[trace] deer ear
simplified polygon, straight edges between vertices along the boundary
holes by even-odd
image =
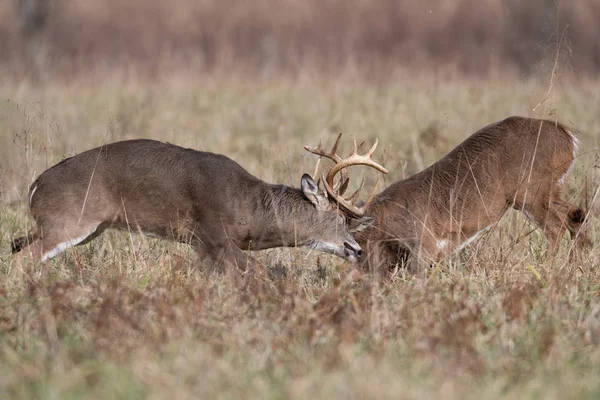
[[[304,174],[301,179],[301,189],[305,197],[314,204],[318,211],[324,211],[329,209],[329,202],[323,195],[319,194],[319,190],[318,185],[309,174]]]
[[[371,217],[362,217],[358,219],[351,218],[348,225],[348,229],[351,233],[355,233],[360,232],[370,227],[374,224],[375,220],[375,218]]]

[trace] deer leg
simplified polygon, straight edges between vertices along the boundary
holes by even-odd
[[[365,257],[361,259],[359,266],[365,271],[370,271],[379,274],[381,277],[394,272],[396,268],[405,268],[409,273],[418,274],[426,272],[430,266],[434,263],[431,253],[428,248],[422,248],[422,245],[404,240],[392,239],[387,240],[375,241],[368,241],[366,245]]]
[[[16,260],[23,260],[27,258],[36,261],[47,262],[70,247],[89,242],[90,238],[97,236],[96,227],[86,229],[82,228],[68,235],[64,234],[49,234],[35,240],[28,246],[22,249],[13,259]]]
[[[59,221],[45,221],[39,224],[41,234],[40,238],[41,242],[41,261],[45,262],[53,258],[67,249],[79,245],[86,244],[101,234],[110,224],[100,221],[81,221],[74,218],[72,219],[63,219]],[[53,229],[46,229],[50,227]]]
[[[533,221],[539,228],[541,228],[548,242],[548,255],[555,255],[559,248],[561,238],[562,238],[567,228],[567,226],[556,211],[549,207],[545,204],[532,205],[530,204],[524,206],[523,210],[529,219]]]
[[[40,239],[34,239],[30,244],[20,250],[20,251],[11,255],[10,263],[23,263],[25,260],[40,261],[42,257],[42,243]]]
[[[224,266],[229,267],[235,267],[236,270],[243,272],[254,273],[254,271],[264,269],[261,263],[246,253],[233,243],[229,242],[226,244],[221,246],[211,245],[208,246],[198,243],[194,247],[201,258],[208,258],[213,264],[217,266],[217,269],[222,271]]]
[[[419,246],[412,252],[410,261],[409,265],[409,271],[417,275],[422,277],[426,275],[427,271],[434,265],[436,261],[436,256],[439,251],[428,243],[421,242]]]
[[[584,228],[584,225],[586,221],[586,211],[583,209],[565,201],[559,200],[554,205],[555,208],[560,215],[562,220],[566,222],[567,229],[569,230],[570,236],[573,242],[573,251],[569,256],[576,259],[580,257],[584,247],[590,247],[592,242]]]
[[[247,254],[233,243],[229,243],[225,251],[224,255],[224,259],[229,263],[233,265],[242,271],[250,271],[254,270],[256,266],[260,264],[258,261],[251,256]]]
[[[364,255],[359,262],[359,268],[366,272],[371,272],[383,276],[394,269],[398,263],[396,253],[397,246],[393,243],[389,243],[381,240],[369,240],[366,244],[362,244],[365,251]]]
[[[542,229],[549,243],[548,253],[553,256],[558,250],[562,238],[568,229],[574,242],[575,250],[574,255],[578,256],[584,245],[592,244],[586,233],[581,229],[585,220],[585,212],[573,204],[560,200],[549,203],[528,204],[523,207],[523,212]]]

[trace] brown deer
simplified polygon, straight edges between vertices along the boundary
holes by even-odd
[[[35,260],[47,261],[71,246],[87,243],[108,228],[131,231],[191,244],[199,254],[213,261],[234,264],[242,270],[256,262],[242,250],[257,250],[286,246],[305,246],[355,261],[362,250],[350,233],[345,219],[319,191],[317,183],[307,174],[302,175],[301,189],[266,183],[253,176],[237,163],[224,155],[202,152],[152,140],[128,140],[105,145],[66,159],[42,173],[30,186],[29,195],[30,209],[37,226],[26,236],[13,241],[12,252],[16,253],[28,245],[30,253]],[[369,220],[356,222],[356,229],[362,229]]]
[[[375,219],[373,226],[356,233],[355,237],[366,253],[359,262],[365,267],[386,269],[405,263],[414,270],[419,266],[432,264],[470,244],[497,223],[510,207],[521,211],[542,229],[549,243],[548,252],[553,255],[557,250],[564,232],[568,229],[574,242],[574,254],[578,256],[584,246],[591,245],[591,241],[582,228],[586,218],[586,211],[563,199],[563,189],[566,177],[574,164],[578,148],[578,139],[574,131],[557,122],[519,117],[511,117],[483,128],[473,134],[444,157],[423,171],[404,180],[398,181],[359,207],[355,201],[358,196],[342,197],[349,177],[343,175],[333,191],[334,176],[349,165],[342,163],[334,151],[327,153],[321,148],[304,147],[310,152],[330,158],[336,163],[328,173],[325,184],[329,194],[350,217],[370,217]]]

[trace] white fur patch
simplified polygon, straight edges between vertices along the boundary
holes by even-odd
[[[457,250],[458,251],[462,250],[464,248],[476,240],[491,228],[491,226],[487,226],[479,231],[474,235],[469,238],[464,242],[463,242]]]
[[[326,242],[321,242],[315,241],[317,242],[312,242],[308,244],[308,248],[322,252],[335,255],[346,259],[352,262],[356,262],[356,257],[352,255],[346,254],[343,248],[335,244]]]
[[[569,136],[571,140],[573,147],[573,159],[566,173],[559,179],[559,183],[564,184],[567,177],[570,173],[574,166],[576,158],[580,148],[580,142],[579,140],[573,132],[565,128],[564,129],[565,131]]]
[[[437,240],[436,245],[437,249],[442,250],[446,248],[448,244],[448,241],[446,240]]]
[[[96,231],[97,228],[95,228],[87,234],[73,239],[70,239],[65,242],[58,244],[55,248],[48,252],[44,254],[42,258],[42,262],[45,262],[56,256],[67,249],[76,245],[82,242],[92,234]]]
[[[31,207],[33,196],[38,187],[39,186],[35,186],[31,191],[31,193],[29,199],[29,204]]]
[[[573,158],[577,158],[576,157],[580,148],[580,143],[579,138],[577,138],[575,134],[571,131],[567,129],[565,129],[571,138],[573,145]]]
[[[159,239],[165,239],[165,237],[151,232],[148,232],[140,231],[142,235],[146,236],[147,237]]]

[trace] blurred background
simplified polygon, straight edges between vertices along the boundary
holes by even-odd
[[[5,0],[0,3],[0,67],[4,78],[40,77],[67,78],[91,72],[122,71],[150,77],[183,69],[196,73],[232,71],[257,72],[264,74],[296,74],[308,71],[337,74],[341,68],[355,70],[377,79],[384,79],[393,70],[441,71],[470,76],[507,73],[525,76],[550,71],[557,55],[557,43],[561,44],[558,53],[560,63],[577,75],[596,75],[600,69],[600,0],[561,1],[557,0],[295,0],[170,0]]]

